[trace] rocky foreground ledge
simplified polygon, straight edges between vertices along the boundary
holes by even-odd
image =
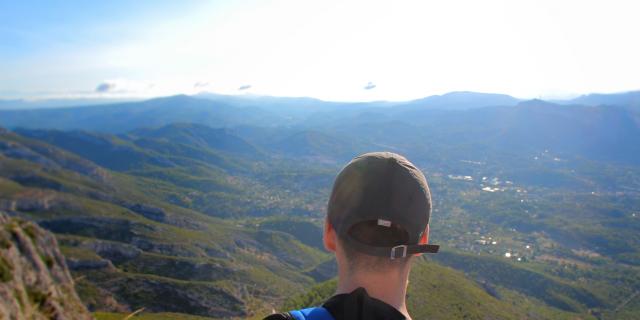
[[[31,222],[11,217],[0,211],[0,320],[11,319],[92,319],[91,315],[79,299],[74,288],[74,283],[54,236]]]

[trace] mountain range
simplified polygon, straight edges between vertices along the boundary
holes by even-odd
[[[260,318],[273,310],[300,307],[327,297],[335,287],[335,261],[322,249],[321,232],[326,202],[334,177],[347,160],[363,152],[385,150],[402,153],[424,170],[435,198],[431,240],[443,246],[443,253],[419,260],[412,276],[408,305],[417,318],[576,319],[632,319],[640,310],[640,211],[640,116],[635,93],[585,96],[566,102],[534,100],[523,101],[504,95],[458,92],[404,103],[335,103],[312,99],[214,95],[178,96],[97,106],[0,111],[0,159],[0,210],[32,221],[55,233],[74,277],[79,296],[98,319],[112,319],[141,308],[158,317]]]

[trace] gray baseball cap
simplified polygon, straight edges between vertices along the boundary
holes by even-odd
[[[404,157],[390,152],[374,152],[357,156],[341,170],[334,183],[328,206],[328,219],[340,238],[357,251],[368,255],[388,257],[392,259],[402,258],[415,253],[437,253],[439,245],[421,245],[419,242],[428,225],[432,206],[430,192],[426,179],[420,170]],[[351,235],[351,228],[361,223],[373,224],[377,227],[398,228],[407,232],[408,241],[390,246],[379,246],[364,242]]]

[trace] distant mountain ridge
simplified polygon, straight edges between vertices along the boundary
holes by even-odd
[[[512,97],[508,95],[500,94],[481,93],[464,91],[460,91],[456,92],[452,92],[441,95],[437,95],[411,101],[404,104],[400,104],[400,106],[425,107],[447,110],[462,110],[486,107],[505,106],[513,106],[522,100]]]
[[[227,95],[204,91],[190,96],[194,98],[204,99],[234,106],[256,106],[278,112],[283,109],[289,112],[302,111],[297,109],[304,109],[317,111],[318,108],[331,109],[337,107],[352,106],[385,107],[407,105],[416,105],[453,110],[458,109],[465,109],[489,106],[505,106],[514,105],[520,101],[527,100],[517,98],[504,94],[467,91],[456,91],[405,101],[386,101],[354,102],[329,101],[307,97],[286,97],[258,95]],[[29,100],[21,99],[0,99],[0,110],[11,110],[20,111],[37,109],[83,107],[105,105],[161,99],[169,97],[158,97],[154,98],[91,98],[69,99],[60,98],[54,99]],[[599,93],[586,94],[575,98],[567,99],[544,99],[559,104],[578,104],[590,106],[632,104],[637,106],[640,98],[640,90],[624,92],[603,94]]]
[[[206,146],[222,151],[259,157],[269,153],[313,157],[321,161],[345,161],[356,152],[390,148],[398,152],[421,156],[427,153],[426,145],[446,143],[453,147],[463,142],[477,142],[459,149],[459,153],[484,153],[496,148],[510,150],[515,153],[530,152],[537,149],[561,150],[567,154],[627,163],[640,163],[640,151],[634,142],[640,134],[640,111],[632,105],[610,105],[588,106],[572,104],[564,105],[538,99],[522,101],[503,95],[458,92],[414,101],[406,105],[388,106],[361,104],[333,104],[311,99],[259,97],[245,98],[214,97],[219,100],[200,99],[187,96],[176,96],[139,102],[94,107],[12,111],[0,111],[0,124],[12,128],[74,130],[83,130],[93,132],[74,143],[76,152],[90,139],[101,139],[97,132],[114,134],[112,147],[120,151],[129,150],[126,154],[120,153],[121,165],[130,165],[140,155],[135,145],[166,150],[177,148],[176,141],[182,145],[176,153],[205,156],[198,148]],[[149,156],[150,162],[157,162],[168,158]],[[618,95],[612,95],[612,101],[620,101]],[[55,133],[47,137],[52,140],[59,133]],[[96,152],[106,152],[98,146]],[[220,157],[210,154],[211,159]]]
[[[137,137],[151,139],[159,139],[176,143],[181,143],[198,147],[213,148],[219,150],[236,154],[248,155],[256,155],[260,152],[256,148],[242,139],[234,135],[227,129],[216,129],[200,124],[177,123],[157,128],[143,128],[132,131],[129,134]]]
[[[65,130],[76,129],[115,133],[121,133],[140,128],[159,127],[172,123],[196,123],[214,127],[255,126],[267,127],[282,126],[308,126],[317,120],[335,116],[339,119],[368,113],[375,114],[388,114],[427,111],[461,111],[498,106],[511,107],[523,104],[542,104],[543,100],[520,100],[507,95],[470,92],[452,92],[447,94],[404,102],[374,102],[352,103],[329,102],[308,98],[292,98],[249,96],[229,96],[204,93],[193,96],[180,95],[153,99],[143,101],[108,104],[95,106],[20,110],[0,110],[0,125],[9,128],[61,129]],[[576,105],[582,104],[590,106],[603,105],[637,107],[640,95],[640,91],[621,94],[601,95],[591,95],[554,103]]]
[[[30,109],[53,108],[80,106],[93,106],[117,103],[126,102],[141,101],[145,99],[139,98],[81,98],[77,99],[73,98],[65,99],[67,98],[57,98],[55,99],[43,99],[37,100],[15,99],[0,99],[0,110],[26,110]]]
[[[640,107],[640,91],[632,91],[628,92],[619,93],[611,94],[589,94],[580,96],[571,100],[555,101],[562,104],[569,104],[567,103],[576,104],[594,106],[604,105],[613,106],[631,106],[635,108]]]
[[[181,122],[199,123],[217,127],[224,127],[229,123],[238,124],[247,124],[282,123],[282,118],[258,108],[252,107],[235,107],[220,103],[203,99],[194,98],[184,95],[159,98],[138,102],[132,102],[86,107],[75,107],[51,109],[19,110],[10,110],[0,111],[0,125],[12,128],[21,127],[27,128],[76,129],[115,133],[119,133],[145,127],[159,127],[170,123]]]

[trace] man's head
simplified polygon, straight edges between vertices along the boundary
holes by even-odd
[[[349,269],[376,271],[386,271],[390,268],[405,268],[410,257],[417,253],[430,252],[437,252],[437,246],[427,245],[428,237],[428,226],[431,210],[431,201],[429,189],[425,177],[411,162],[399,155],[387,152],[376,152],[358,156],[342,169],[335,181],[329,202],[325,232],[325,245],[329,250],[336,251],[339,263],[343,259],[348,265]]]

